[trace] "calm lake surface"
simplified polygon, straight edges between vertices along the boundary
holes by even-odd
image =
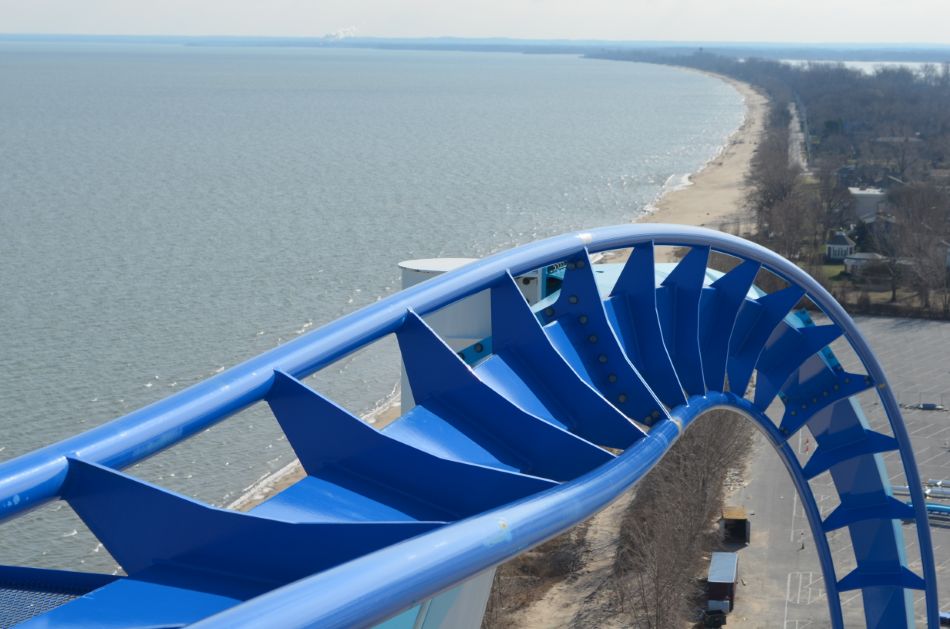
[[[743,118],[742,98],[730,87],[705,75],[658,66],[581,59],[570,56],[312,49],[210,48],[149,45],[0,43],[0,462],[127,413],[397,290],[399,260],[443,256],[480,256],[533,239],[580,228],[627,222],[639,214],[663,189],[712,158]],[[130,473],[216,505],[228,504],[256,480],[292,461],[293,454],[267,410],[256,407],[132,469]],[[0,527],[0,562],[113,571],[114,562],[65,505],[56,503]],[[366,412],[390,392],[399,378],[392,346],[386,344],[335,365],[312,383],[356,412]]]

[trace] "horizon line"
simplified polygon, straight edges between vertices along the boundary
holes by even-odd
[[[205,35],[161,34],[84,33],[38,32],[22,33],[12,32],[0,32],[0,39],[52,39],[56,38],[78,40],[108,39],[141,40],[250,40],[319,42],[330,44],[389,42],[417,43],[434,42],[484,43],[491,42],[536,45],[552,44],[581,46],[590,45],[639,45],[663,47],[687,46],[712,47],[781,47],[858,49],[862,48],[885,49],[950,49],[950,43],[926,42],[920,43],[904,42],[844,41],[802,42],[798,41],[710,40],[697,40],[641,39],[619,40],[614,39],[524,38],[497,36],[466,36],[438,35],[413,37],[361,36],[335,37],[331,34],[317,35],[266,35],[212,34]]]

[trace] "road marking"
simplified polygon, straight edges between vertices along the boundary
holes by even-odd
[[[923,465],[941,456],[947,456],[948,452],[941,447],[941,451],[934,455],[922,461],[918,461],[917,464],[918,468]]]
[[[807,571],[787,573],[785,605],[783,620],[783,629],[802,629],[815,625],[815,620],[789,618],[789,604],[804,606],[815,604],[822,599],[824,593],[819,585],[824,578],[820,576],[816,577],[816,573]],[[793,597],[793,584],[797,576],[798,583]],[[817,594],[812,593],[817,590]]]
[[[797,491],[793,492],[792,511],[790,526],[790,540],[793,544],[795,541],[795,531],[796,533],[795,521],[797,505],[798,498],[797,497]]]
[[[936,432],[927,436],[929,440],[944,432],[949,429],[950,429],[950,426],[945,426],[947,427],[942,428]]]
[[[821,600],[824,595],[824,589],[817,584],[823,582],[823,576],[814,577],[814,573],[810,573],[810,580],[808,592],[808,599],[807,603],[810,604]],[[814,598],[812,600],[812,594],[813,588],[817,593]]]
[[[785,603],[783,622],[783,629],[787,629],[788,619],[788,607],[790,592],[791,585],[792,573],[787,574],[787,581]]]
[[[858,593],[845,597],[841,597],[841,602],[842,610],[848,604],[856,599],[863,594],[859,591]]]

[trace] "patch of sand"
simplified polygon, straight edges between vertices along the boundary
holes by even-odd
[[[604,587],[611,577],[623,516],[634,496],[634,491],[628,491],[602,511],[589,520],[580,567],[576,575],[553,586],[541,598],[512,616],[509,620],[511,629],[524,629],[593,626],[605,629],[620,628],[626,626],[621,621],[604,616],[602,611],[609,606],[610,593]]]

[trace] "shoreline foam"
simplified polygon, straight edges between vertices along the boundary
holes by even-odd
[[[749,188],[747,178],[753,156],[763,131],[767,100],[762,94],[749,85],[724,76],[706,73],[729,84],[743,96],[745,110],[745,116],[742,123],[730,136],[720,152],[689,178],[690,185],[678,186],[665,194],[654,204],[656,210],[637,218],[636,222],[685,224],[697,226],[716,227],[721,224],[749,218],[745,206],[745,201]]]
[[[744,101],[745,115],[742,123],[729,137],[722,149],[696,172],[688,176],[685,185],[675,186],[660,195],[657,200],[646,207],[649,211],[639,215],[632,222],[681,224],[716,228],[725,223],[741,221],[749,217],[744,203],[749,189],[747,178],[752,158],[764,128],[767,99],[751,86],[728,77],[707,72],[706,74],[726,82],[739,92]],[[232,509],[246,511],[301,479],[304,474],[299,462],[295,460],[279,470],[248,487],[240,498],[227,506]],[[400,397],[397,386],[393,393],[362,418],[378,429],[399,417]],[[671,256],[673,252],[660,249],[658,253],[658,261],[668,261],[665,256]],[[607,255],[604,261],[621,262],[627,256]]]

